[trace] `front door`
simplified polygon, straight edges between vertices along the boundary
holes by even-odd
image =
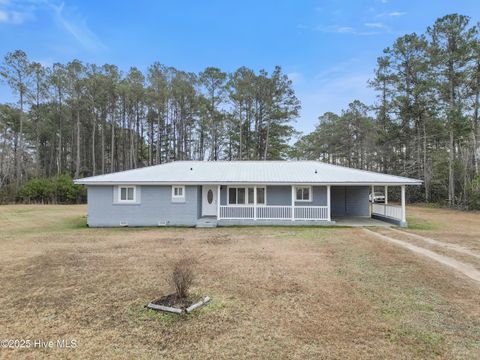
[[[202,216],[216,216],[217,214],[217,186],[203,186],[202,189]]]

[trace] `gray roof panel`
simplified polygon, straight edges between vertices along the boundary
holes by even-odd
[[[239,184],[247,183],[257,184],[353,184],[386,185],[390,184],[401,185],[418,185],[423,182],[420,180],[333,165],[317,161],[177,161],[164,164],[96,176],[75,180],[76,184],[96,185],[127,184]]]

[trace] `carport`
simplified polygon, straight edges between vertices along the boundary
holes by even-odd
[[[352,217],[370,217],[369,200],[369,186],[331,186],[331,215],[334,220],[339,218]]]
[[[338,225],[359,226],[374,226],[381,225],[380,221],[401,226],[407,226],[406,218],[405,205],[406,201],[405,196],[405,185],[400,185],[400,204],[389,204],[388,195],[388,185],[384,185],[385,203],[371,203],[369,197],[370,193],[374,194],[376,185],[366,185],[362,186],[358,185],[346,185],[342,186],[331,186],[331,217]]]

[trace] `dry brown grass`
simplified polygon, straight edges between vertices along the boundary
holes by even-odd
[[[66,358],[126,358],[228,359],[237,358],[289,359],[420,358],[479,358],[480,352],[480,286],[442,266],[389,244],[370,238],[359,229],[321,228],[123,229],[90,229],[83,227],[85,208],[81,206],[2,206],[0,210],[0,279],[2,286],[0,301],[0,339],[77,339],[78,347],[73,350],[0,350],[0,357],[11,358],[61,357]],[[171,263],[187,255],[196,256],[198,277],[193,292],[214,298],[210,305],[189,316],[164,315],[143,308],[147,302],[172,291],[167,281]],[[412,211],[418,222],[431,222],[434,210],[417,208]]]
[[[434,208],[422,206],[410,206],[407,211],[408,221],[411,226],[410,231],[439,240],[454,243],[465,245],[474,250],[480,251],[480,211],[474,211],[468,212],[443,208]]]

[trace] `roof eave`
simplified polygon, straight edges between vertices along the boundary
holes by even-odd
[[[251,185],[312,185],[355,186],[353,185],[369,186],[373,185],[378,186],[422,185],[424,183],[421,180],[404,182],[399,181],[391,182],[360,181],[327,182],[301,182],[297,181],[287,182],[269,182],[247,181],[94,181],[74,180],[74,183],[80,185],[178,185],[202,185],[206,184],[211,185],[240,185],[244,184]]]

